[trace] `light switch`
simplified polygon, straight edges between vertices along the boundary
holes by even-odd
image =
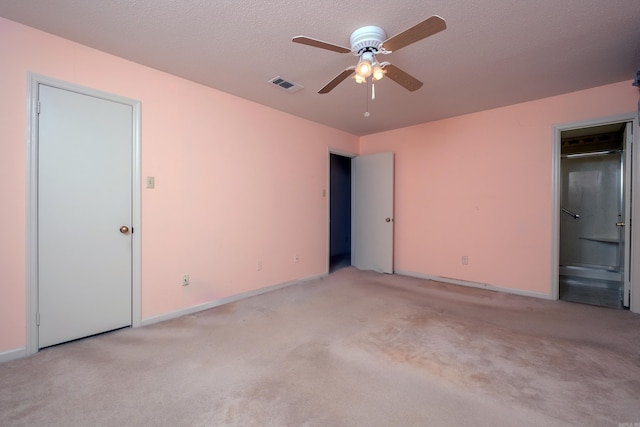
[[[147,176],[146,179],[146,188],[151,189],[155,188],[155,177],[153,176]]]

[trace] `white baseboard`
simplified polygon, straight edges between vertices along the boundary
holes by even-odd
[[[16,349],[0,353],[0,363],[8,362],[14,360],[26,357],[27,355],[26,348],[18,348],[20,349]]]
[[[527,291],[516,289],[497,286],[489,284],[467,281],[426,274],[400,270],[395,270],[394,273],[401,275],[447,283],[464,286],[484,289],[530,297],[552,300],[554,299],[550,294]]]
[[[142,320],[140,326],[145,326],[205,310],[219,306],[266,293],[294,285],[321,278],[326,276],[326,274],[321,274],[278,284],[234,295],[217,300],[157,316]],[[7,362],[26,357],[27,353],[26,348],[21,348],[0,353],[0,363]]]
[[[186,315],[192,314],[215,307],[245,299],[280,289],[312,280],[318,279],[326,276],[326,274],[320,274],[322,275],[313,276],[273,285],[223,298],[219,300],[213,301],[182,309],[172,312],[152,317],[142,320],[140,326],[145,326],[169,320]]]

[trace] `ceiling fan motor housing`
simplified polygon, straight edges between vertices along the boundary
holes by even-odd
[[[381,28],[377,26],[367,26],[356,29],[351,35],[350,38],[352,53],[359,55],[366,51],[377,53],[383,41],[387,39],[385,31]]]

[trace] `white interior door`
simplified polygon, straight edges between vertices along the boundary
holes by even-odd
[[[38,88],[40,111],[38,120],[38,348],[44,347],[131,325],[132,321],[132,244],[131,231],[119,228],[132,226],[132,167],[133,115],[132,106],[41,84]]]
[[[389,152],[357,157],[352,160],[352,265],[363,270],[372,270],[393,274],[393,234],[394,170],[394,154]]]

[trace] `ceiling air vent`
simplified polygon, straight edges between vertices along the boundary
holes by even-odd
[[[279,76],[278,76],[268,81],[278,87],[290,93],[296,92],[304,88],[303,86],[289,81]]]

